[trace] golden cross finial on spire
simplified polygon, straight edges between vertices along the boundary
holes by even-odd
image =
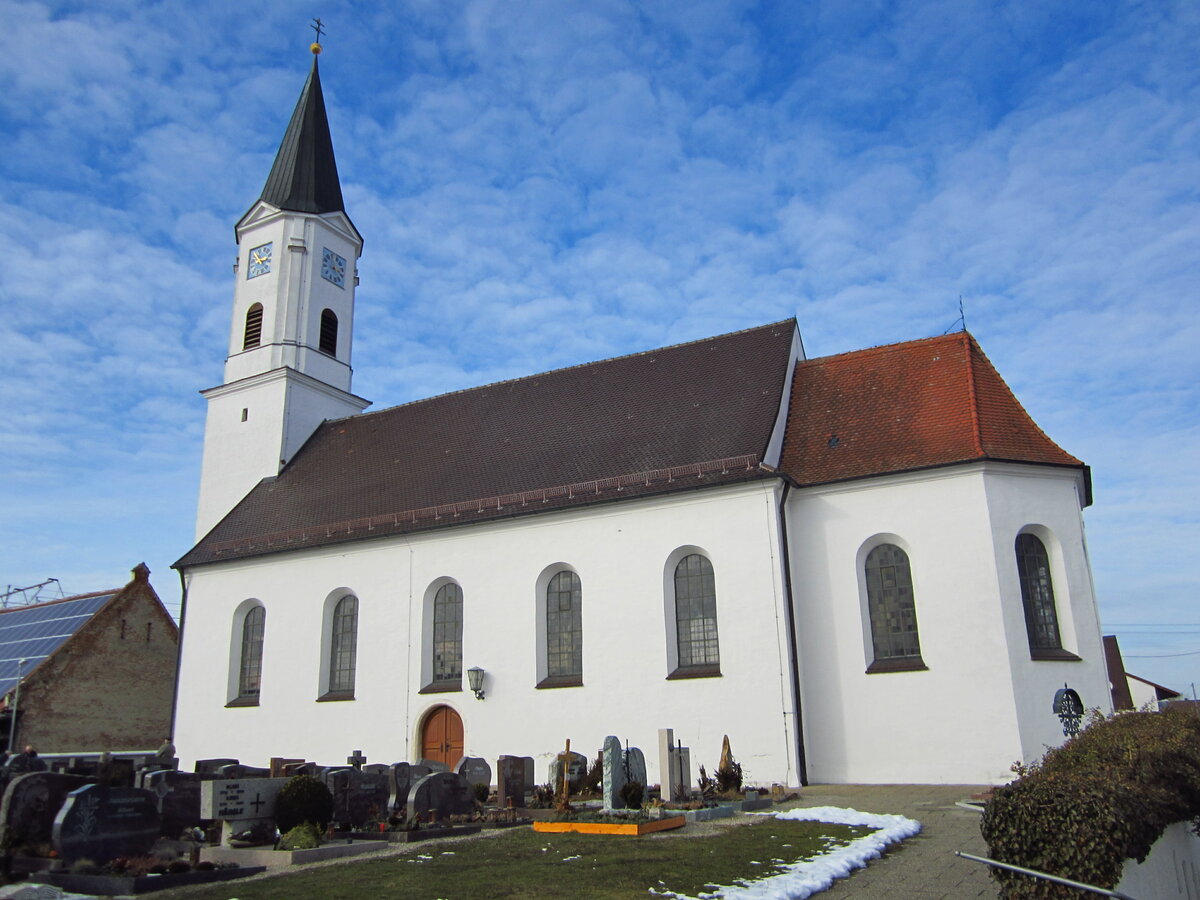
[[[320,54],[322,50],[322,46],[320,42],[323,32],[324,34],[323,24],[319,18],[314,18],[310,27],[316,32],[316,41],[311,45],[311,49],[314,55]]]

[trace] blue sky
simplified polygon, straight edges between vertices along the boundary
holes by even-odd
[[[328,0],[319,11],[281,2],[0,2],[6,49],[0,59],[0,232],[7,262],[0,270],[0,587],[59,578],[68,594],[121,584],[143,558],[167,606],[178,609],[178,580],[168,566],[190,546],[205,408],[197,391],[220,382],[232,300],[233,224],[258,195],[309,65],[310,14],[326,21],[322,75],[348,211],[366,238],[355,324],[355,392],[383,407],[431,394],[796,316],[810,356],[938,334],[955,325],[961,294],[968,326],[1040,426],[1093,467],[1096,504],[1085,513],[1102,621],[1120,637],[1130,671],[1183,690],[1200,678],[1200,569],[1188,562],[1199,542],[1200,380],[1200,6],[1186,2],[718,2],[664,3],[411,0],[381,5]]]

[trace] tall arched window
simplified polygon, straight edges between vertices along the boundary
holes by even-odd
[[[347,595],[338,602],[332,615],[329,667],[329,694],[352,694],[355,687],[357,627],[358,621],[358,601],[354,595]]]
[[[338,319],[335,313],[327,308],[322,311],[320,320],[319,347],[320,351],[332,356],[337,356]]]
[[[452,581],[439,588],[433,601],[433,640],[432,657],[433,667],[432,678],[435,685],[461,687],[463,611],[462,594],[460,587]]]
[[[249,309],[246,316],[244,335],[243,350],[247,350],[260,346],[263,316],[263,304],[255,302]]]
[[[1023,533],[1016,537],[1015,550],[1029,643],[1032,652],[1062,650],[1048,555],[1044,544],[1035,534]]]
[[[547,677],[554,679],[582,679],[582,638],[581,583],[577,574],[571,571],[561,571],[552,578],[547,588],[546,603],[546,644]]]
[[[695,674],[715,674],[719,672],[719,649],[714,572],[710,561],[701,554],[689,554],[677,564],[674,574],[675,609],[678,655],[678,668],[675,674],[686,674],[689,669]]]
[[[265,622],[265,607],[255,606],[248,609],[242,624],[238,689],[238,700],[257,702],[260,693]]]
[[[867,672],[925,668],[921,655],[909,558],[903,549],[893,544],[880,544],[870,551],[865,560],[865,577],[874,661]]]

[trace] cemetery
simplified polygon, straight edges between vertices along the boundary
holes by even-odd
[[[451,874],[458,856],[500,856],[512,866],[529,853],[554,851],[563,863],[587,857],[595,863],[625,867],[619,848],[629,838],[661,836],[678,829],[707,828],[708,838],[747,867],[755,867],[752,839],[773,841],[771,861],[753,880],[841,877],[922,828],[914,819],[831,807],[773,809],[775,803],[799,799],[780,784],[765,790],[748,787],[726,737],[711,778],[668,728],[658,731],[659,785],[649,785],[644,750],[609,734],[593,758],[572,749],[570,740],[547,764],[548,782],[535,783],[533,756],[501,755],[495,762],[464,755],[451,770],[436,761],[373,763],[356,749],[339,765],[278,756],[257,767],[233,758],[201,759],[190,773],[173,768],[174,761],[151,756],[120,767],[79,756],[59,765],[72,771],[0,769],[0,865],[5,876],[94,896],[131,895],[243,878],[305,864],[376,854],[366,865],[397,861],[403,844],[425,842],[402,861]],[[1197,813],[1200,718],[1179,713],[1131,713],[1081,729],[1075,718],[1066,724],[1078,734],[978,807],[991,857],[1047,867],[1046,848],[1091,847],[1087,855],[1068,852],[1053,867],[1093,883],[1116,884],[1128,859],[1149,861],[1136,867],[1140,878],[1154,879],[1152,847],[1166,831],[1173,853],[1186,852],[1189,836],[1172,832]],[[1004,897],[1042,896],[1025,881],[1007,875],[1001,882]],[[1079,790],[1078,802],[1101,808],[1102,815],[1079,818],[1063,801],[1065,790]],[[500,841],[450,845],[444,839],[477,835],[489,829],[510,829]],[[722,827],[714,839],[711,822],[739,817],[749,827]],[[1047,797],[1055,797],[1063,815],[1047,815]],[[242,884],[238,896],[269,896]],[[1069,840],[1053,840],[1049,828],[1061,835],[1074,828]],[[812,860],[798,854],[812,842]]]
[[[298,864],[361,855],[416,841],[430,841],[529,824],[539,831],[645,835],[771,803],[770,799],[741,790],[741,774],[726,742],[715,780],[703,776],[694,788],[689,750],[674,742],[669,728],[659,734],[659,753],[667,783],[649,787],[644,751],[610,735],[590,765],[586,756],[567,747],[550,762],[548,784],[536,785],[532,756],[502,755],[495,762],[464,755],[451,771],[439,761],[372,763],[357,749],[342,764],[328,765],[297,758],[273,757],[263,767],[232,758],[200,759],[191,773],[174,768],[178,760],[153,755],[114,761],[109,754],[55,759],[56,770],[23,771],[21,762],[0,771],[0,865],[5,875],[74,890],[131,894],[239,877]]]

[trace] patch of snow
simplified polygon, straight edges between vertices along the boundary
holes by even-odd
[[[695,898],[672,892],[650,891],[661,896],[687,900],[802,900],[828,888],[836,879],[846,877],[872,859],[878,858],[888,846],[920,833],[921,823],[903,816],[876,814],[834,807],[815,807],[768,814],[782,820],[811,821],[870,827],[878,830],[833,849],[821,856],[784,865],[785,872],[755,880],[747,880],[737,886],[721,886],[711,893],[706,892]]]

